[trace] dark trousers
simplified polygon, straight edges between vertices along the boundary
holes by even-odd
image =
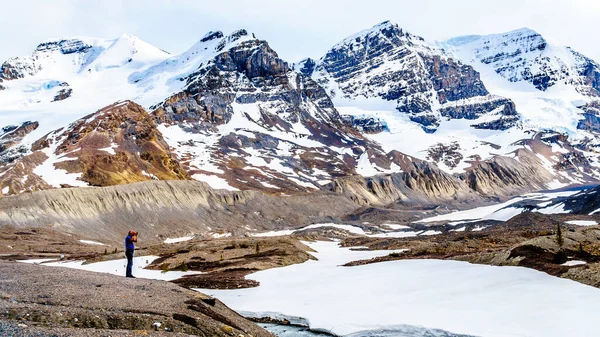
[[[126,273],[126,277],[130,277],[133,276],[132,274],[133,260],[134,250],[128,249],[126,250],[127,264]]]

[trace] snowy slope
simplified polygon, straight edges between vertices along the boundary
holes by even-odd
[[[584,111],[577,109],[598,95],[600,72],[600,65],[594,61],[527,28],[506,33],[486,36],[472,36],[460,37],[439,43],[456,57],[471,65],[481,73],[482,78],[488,87],[502,95],[509,97],[515,101],[523,118],[524,128],[537,130],[549,129],[566,134],[574,141],[580,141],[586,137],[593,138],[594,136],[577,127]]]
[[[598,96],[600,87],[600,65],[596,62],[573,50],[541,35],[533,30],[526,28],[505,33],[485,36],[466,36],[454,38],[438,44],[455,53],[464,61],[476,67],[477,62],[483,64],[493,69],[497,74],[513,83],[526,82],[541,91],[545,91],[554,86],[565,85],[572,86],[579,92],[588,96]]]
[[[131,73],[169,57],[167,53],[135,37],[128,35],[123,35],[117,39],[109,40],[94,38],[74,38],[51,41],[40,44],[32,54],[28,56],[9,59],[2,66],[3,86],[7,89],[0,91],[0,125],[19,125],[26,121],[38,121],[40,126],[23,140],[23,144],[29,144],[51,131],[67,125],[77,119],[119,100],[136,98],[144,93],[140,88],[128,82],[128,77]],[[55,97],[60,90],[65,88],[72,89],[70,96],[62,100],[54,101]]]

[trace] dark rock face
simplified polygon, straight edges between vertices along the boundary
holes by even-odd
[[[592,96],[600,97],[600,64],[593,60],[569,48],[569,49],[574,56],[577,61],[578,59],[577,73],[580,77],[584,88],[578,88],[580,92],[587,95]]]
[[[48,42],[40,44],[35,50],[43,52],[48,51],[59,50],[63,54],[68,54],[80,52],[87,52],[92,46],[80,40],[74,39],[70,39],[68,40],[64,40]]]
[[[583,115],[584,119],[580,120],[578,123],[577,128],[581,130],[585,130],[597,132],[600,132],[600,101],[594,100],[580,108],[585,112]]]
[[[5,80],[15,80],[13,79],[23,78],[25,75],[18,68],[7,61],[8,62],[4,62],[0,68],[0,76]]]
[[[52,101],[54,102],[63,100],[69,98],[71,95],[73,90],[70,88],[67,88],[59,90],[55,96]]]
[[[480,78],[480,74],[470,66],[450,58],[443,59],[439,54],[428,58],[424,57],[427,69],[430,75],[433,86],[438,95],[439,102],[443,104],[450,101],[454,101],[479,96],[486,96],[488,92]]]
[[[502,116],[497,119],[492,121],[479,123],[477,124],[473,124],[470,126],[476,129],[499,130],[503,131],[519,125],[520,118],[516,115],[512,116]]]
[[[373,117],[365,117],[349,116],[345,115],[347,116],[342,116],[343,121],[358,131],[366,133],[378,133],[386,131],[390,131],[387,125],[383,120]]]
[[[495,113],[500,116],[495,120],[471,125],[471,127],[478,129],[505,130],[510,128],[518,124],[519,118],[514,102],[506,98],[495,96],[488,96],[484,98],[461,102],[463,104],[447,104],[440,109],[440,114],[444,117],[455,119],[464,119],[473,120],[491,112]]]
[[[427,159],[437,163],[443,162],[447,167],[451,168],[455,168],[463,159],[463,155],[459,151],[461,146],[455,142],[447,145],[445,144],[437,144],[428,149],[428,154]]]
[[[211,40],[218,39],[223,37],[223,33],[220,31],[214,31],[216,32],[210,31],[199,41],[203,42],[206,42]]]
[[[600,132],[600,118],[598,115],[586,113],[583,115],[585,119],[580,120],[578,123],[577,128],[581,130],[587,130],[596,132]]]
[[[514,114],[514,104],[507,99],[496,99],[478,107],[471,105],[462,108],[461,116],[455,117],[451,114],[452,107],[439,111],[434,107],[456,102],[453,106],[456,111],[461,100],[489,96],[488,92],[480,78],[479,73],[472,68],[448,56],[444,51],[425,42],[422,38],[406,32],[394,24],[383,22],[364,33],[347,39],[333,47],[316,63],[309,58],[297,65],[299,73],[311,75],[322,85],[327,85],[331,79],[335,81],[341,90],[340,94],[347,98],[366,97],[379,97],[389,101],[397,101],[397,110],[408,115],[413,122],[419,123],[426,132],[435,132],[440,123],[440,114],[452,118],[470,118],[465,116],[479,116],[507,103],[506,112]]]
[[[484,114],[498,108],[502,108],[498,113],[503,116],[516,116],[517,114],[515,104],[508,98],[490,96],[481,99],[458,105],[446,105],[440,109],[440,113],[443,117],[447,117],[455,119],[466,119],[471,120],[479,118]]]
[[[287,73],[289,69],[286,63],[278,57],[265,41],[251,40],[243,43],[236,47],[219,54],[204,67],[184,79],[188,85],[184,91],[171,97],[158,107],[155,113],[161,122],[165,122],[169,120],[178,122],[187,121],[197,122],[202,121],[215,125],[227,123],[230,119],[233,112],[230,106],[236,98],[234,89],[240,86],[240,81],[251,88],[244,89],[236,100],[241,103],[247,103],[277,98],[267,98],[264,94],[252,93],[258,89],[273,86],[279,86],[288,84]],[[246,35],[245,31],[240,31],[234,37],[238,39],[242,36]],[[212,33],[212,39],[218,38],[219,34]],[[225,40],[232,40],[231,36]],[[296,101],[300,101],[298,97],[295,97]],[[294,98],[287,97],[289,101]]]
[[[39,124],[36,122],[27,121],[19,126],[6,126],[1,129],[0,134],[0,162],[5,163],[11,163],[25,155],[29,150],[24,146],[19,146],[19,143],[23,137],[38,128]]]
[[[312,76],[316,66],[317,66],[316,62],[312,59],[310,58],[304,59],[306,60],[301,61],[299,65],[297,70],[304,75],[309,77]]]

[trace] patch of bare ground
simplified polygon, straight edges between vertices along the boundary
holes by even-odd
[[[148,268],[158,270],[199,271],[203,274],[188,275],[173,282],[185,287],[192,288],[232,289],[258,286],[258,282],[246,279],[245,276],[256,271],[285,266],[304,262],[315,258],[307,252],[312,250],[295,238],[288,237],[247,238],[232,238],[192,241],[167,245],[166,244],[149,247],[147,251],[149,254],[162,256],[151,264]]]
[[[9,259],[14,260],[32,258],[42,258],[59,257],[62,255],[75,259],[83,259],[106,253],[112,253],[118,247],[107,245],[101,245],[85,243],[80,241],[85,238],[74,234],[66,233],[49,228],[42,227],[36,228],[18,228],[10,226],[2,226],[0,229],[0,259]]]
[[[527,212],[516,216],[504,223],[491,226],[480,231],[460,232],[447,232],[439,235],[402,238],[380,238],[358,237],[347,238],[342,241],[342,245],[347,247],[362,246],[375,250],[386,249],[390,250],[407,249],[401,253],[394,253],[373,259],[349,262],[346,266],[354,266],[380,262],[408,259],[447,259],[465,261],[473,263],[502,266],[520,266],[535,269],[555,276],[567,278],[600,288],[600,226],[585,227],[567,224],[564,222],[575,219],[582,220],[598,220],[597,217],[562,215],[546,215],[538,213]],[[570,266],[567,261],[579,261]]]

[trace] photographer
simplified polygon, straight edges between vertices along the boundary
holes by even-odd
[[[126,276],[126,277],[135,278],[132,274],[133,260],[134,250],[135,248],[134,243],[137,242],[137,237],[138,233],[136,231],[130,230],[128,234],[125,239],[125,244],[127,261]]]

